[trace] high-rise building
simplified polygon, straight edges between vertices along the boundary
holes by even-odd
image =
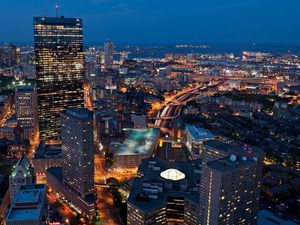
[[[62,167],[53,167],[48,169],[46,173],[47,184],[50,186],[53,191],[65,197],[71,203],[71,207],[79,213],[91,218],[95,215],[94,177],[94,161],[93,138],[93,113],[87,109],[83,108],[75,108],[67,110],[61,114],[62,132],[61,131],[62,147]]]
[[[24,156],[22,156],[16,165],[9,178],[9,182],[10,188],[9,186],[11,200],[12,199],[14,199],[14,197],[20,186],[25,185],[33,184],[34,182],[34,173],[33,168],[31,164],[28,159]]]
[[[130,225],[140,224],[147,225],[154,224],[158,225],[163,224],[175,224],[198,225],[199,224],[199,186],[200,178],[201,160],[196,160],[191,162],[175,163],[169,162],[159,158],[150,158],[142,160],[138,172],[138,178],[135,179],[129,197],[127,205],[128,212],[127,215],[127,224]]]
[[[20,187],[13,201],[12,202],[10,207],[7,212],[5,219],[5,225],[45,225],[47,220],[47,213],[48,211],[46,193],[46,184],[34,184],[32,185],[25,185]]]
[[[63,175],[64,183],[66,184],[75,191],[83,198],[87,195],[94,192],[94,161],[93,138],[93,116],[92,112],[84,108],[78,109],[72,109],[66,110],[66,112],[61,114],[62,128],[62,143],[63,165]]]
[[[104,45],[104,67],[107,71],[107,69],[112,69],[113,65],[113,58],[114,50],[114,46],[112,42],[106,42]]]
[[[7,63],[8,67],[12,67],[20,63],[20,49],[13,44],[10,44],[6,47],[8,48],[7,57]]]
[[[256,193],[257,185],[257,166],[258,162],[256,157],[246,157],[248,156],[238,157],[235,154],[230,156],[207,163],[207,176],[208,182],[206,182],[206,193],[204,201],[205,208],[204,213],[204,225],[225,225],[238,224],[253,225],[257,224],[258,215],[257,200],[257,191]]]
[[[201,158],[202,160],[201,174],[200,191],[200,221],[203,221],[203,224],[206,224],[205,215],[205,200],[207,196],[207,189],[209,181],[209,177],[210,175],[208,171],[208,166],[209,162],[210,162],[234,155],[241,158],[246,156],[247,157],[254,157],[257,161],[256,165],[256,169],[254,172],[256,175],[254,183],[255,183],[255,188],[252,194],[253,201],[253,205],[252,211],[258,214],[259,204],[258,206],[261,186],[262,167],[263,165],[264,154],[262,149],[256,147],[252,147],[245,145],[244,146],[236,144],[228,144],[220,141],[214,140],[210,140],[203,143],[204,147]]]
[[[15,106],[17,118],[19,124],[24,130],[25,138],[28,139],[33,140],[34,136],[37,134],[38,130],[38,120],[37,103],[37,99],[36,90],[33,86],[25,85],[20,85],[15,88]]]
[[[39,119],[39,125],[40,137],[42,141],[56,140],[60,138],[60,113],[69,108],[78,108],[83,107],[84,92],[83,91],[84,61],[83,49],[82,20],[78,18],[50,17],[34,17],[34,24],[35,49],[36,59],[36,73]]]
[[[4,49],[2,48],[0,48],[0,67],[2,67],[3,66],[5,62],[4,61]]]

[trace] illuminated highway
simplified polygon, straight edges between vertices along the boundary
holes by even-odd
[[[197,98],[207,92],[208,88],[208,87],[212,87],[220,84],[220,82],[213,82],[215,83],[209,85],[206,87],[200,84],[193,88],[189,87],[184,89],[175,95],[170,97],[166,97],[164,102],[160,104],[153,104],[153,106],[154,110],[153,110],[149,113],[149,117],[156,120],[155,121],[154,126],[160,128],[164,131],[165,130],[172,134],[171,129],[172,128],[174,119],[178,117],[182,112],[183,108],[187,101],[193,100],[193,99]],[[153,112],[154,114],[156,109],[157,113],[154,117]]]

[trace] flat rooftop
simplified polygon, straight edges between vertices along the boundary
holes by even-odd
[[[115,154],[116,156],[125,155],[145,155],[149,154],[149,153],[153,147],[160,133],[160,129],[156,128],[149,128],[147,129],[131,129],[129,135],[125,141],[120,147]]]
[[[39,199],[40,197],[41,191],[39,190],[23,190],[25,191],[20,191],[16,196],[15,201],[15,205],[23,205],[27,204],[34,205],[38,204]]]
[[[239,167],[247,165],[256,164],[257,159],[254,157],[236,157],[235,155],[231,155],[231,156],[220,159],[210,162],[207,164],[210,168],[223,172],[234,170]]]
[[[203,143],[205,146],[217,149],[219,149],[225,152],[229,152],[231,153],[238,154],[240,155],[242,153],[248,154],[246,153],[250,150],[254,156],[262,156],[264,153],[262,149],[254,146],[243,145],[237,144],[230,144],[217,140],[209,140],[204,142]]]
[[[215,137],[209,130],[202,128],[197,127],[193,125],[187,125],[186,128],[193,137],[195,139],[213,139]]]
[[[88,110],[89,109],[83,108],[70,108],[65,111],[65,114],[74,118],[84,120],[88,119],[92,119],[93,117],[93,112]]]
[[[12,209],[9,214],[7,220],[34,220],[39,218],[40,213],[40,209],[38,208],[31,208],[21,209],[15,208],[17,209]]]
[[[44,204],[46,197],[46,185],[44,184],[37,184],[33,185],[27,185],[21,186],[16,195],[13,202],[11,207],[8,210],[6,217],[6,221],[23,220],[39,220],[41,217],[42,210],[44,206]]]
[[[62,148],[60,144],[56,145],[39,144],[39,145],[35,153],[34,158],[35,159],[52,158],[61,158],[62,156]]]
[[[184,200],[199,206],[200,194],[201,159],[189,162],[176,162],[178,163],[169,162],[160,158],[153,157],[142,160],[138,172],[142,176],[135,179],[128,199],[128,202],[144,212],[148,212],[166,205],[167,199],[169,197],[175,197],[184,198]],[[150,197],[154,195],[156,197]]]

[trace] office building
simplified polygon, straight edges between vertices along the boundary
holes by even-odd
[[[40,143],[37,149],[36,150],[34,155],[32,159],[32,163],[34,168],[35,175],[38,182],[45,182],[46,175],[46,171],[48,168],[57,167],[61,167],[62,165],[62,149],[61,145],[53,145],[55,144],[49,145],[41,143]]]
[[[201,161],[199,160],[183,163],[171,163],[159,158],[150,158],[142,160],[138,172],[138,178],[136,178],[133,184],[128,201],[127,206],[128,211],[127,216],[127,225],[143,224],[145,225],[156,224],[176,224],[199,225],[199,189]]]
[[[38,120],[37,103],[37,99],[36,90],[33,86],[25,85],[20,85],[15,88],[15,106],[17,118],[19,125],[23,128],[24,134],[24,138],[26,139],[33,140],[36,134],[37,136],[38,132]]]
[[[17,164],[15,165],[14,169],[11,174],[9,178],[9,183],[10,195],[11,199],[14,199],[14,197],[20,186],[25,185],[29,185],[34,183],[34,173],[33,168],[31,164],[26,156],[22,156],[19,160]]]
[[[117,168],[131,168],[138,167],[142,159],[144,159],[152,156],[157,145],[159,140],[160,134],[160,129],[156,128],[150,128],[146,129],[129,129],[129,134],[127,138],[117,150],[114,156],[114,162],[115,162],[114,166]]]
[[[78,108],[83,107],[84,98],[83,89],[84,63],[82,32],[82,20],[78,18],[50,17],[34,17],[34,24],[35,49],[36,59],[36,73],[37,89],[38,103],[39,123],[40,139],[43,141],[55,140],[60,139],[60,113],[69,108]]]
[[[136,129],[144,129],[148,127],[148,119],[147,115],[140,113],[134,113],[136,114],[131,114],[131,121],[133,122],[135,130]]]
[[[94,192],[94,160],[93,137],[93,114],[88,110],[83,108],[81,109],[71,109],[67,111],[61,115],[62,125],[62,143],[63,163],[64,173],[63,175],[65,183],[70,186],[79,193],[81,197]]]
[[[235,155],[212,161],[207,164],[207,171],[206,194],[204,200],[205,209],[204,212],[204,218],[203,225],[226,225],[239,224],[252,225],[257,224],[258,214],[258,210],[257,206],[258,202],[257,198],[259,193],[256,192],[257,186],[257,166],[258,162],[256,157],[250,157],[246,155],[242,157],[238,157]]]
[[[62,132],[61,131],[62,139],[62,167],[53,167],[47,170],[46,176],[47,184],[51,187],[53,191],[59,193],[64,196],[69,200],[76,211],[85,215],[86,216],[93,216],[95,212],[94,205],[94,160],[93,137],[93,113],[85,108],[74,108],[67,110],[61,114]]]
[[[46,185],[42,184],[36,184],[32,185],[24,185],[20,187],[9,209],[5,218],[5,225],[45,225],[47,220],[47,210],[48,212],[47,206],[46,189]]]
[[[201,156],[203,149],[203,142],[209,140],[213,140],[215,137],[210,131],[203,128],[199,128],[193,125],[187,125],[185,128],[184,136],[183,140],[185,145],[193,157],[194,158],[198,158]]]
[[[8,44],[7,46],[8,52],[7,50],[7,55],[6,59],[7,65],[8,67],[12,67],[19,64],[20,62],[20,49],[13,44]]]
[[[112,69],[113,65],[113,58],[114,50],[114,46],[112,42],[107,42],[105,43],[104,44],[104,69],[109,70],[107,69]]]
[[[200,217],[200,221],[203,221],[203,225],[207,223],[204,219],[205,199],[207,197],[207,193],[206,193],[209,181],[208,164],[210,162],[234,155],[238,157],[252,157],[256,159],[258,163],[255,163],[256,168],[254,172],[256,174],[254,184],[255,182],[255,188],[252,194],[253,202],[252,207],[253,205],[252,211],[258,214],[259,204],[258,206],[259,201],[259,197],[261,189],[261,181],[264,153],[262,149],[256,147],[252,147],[245,145],[244,146],[236,144],[228,144],[220,141],[214,140],[211,140],[203,142],[204,148],[201,159],[202,159],[201,175],[200,190]]]

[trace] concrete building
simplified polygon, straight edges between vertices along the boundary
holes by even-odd
[[[114,156],[114,160],[115,164],[114,167],[119,168],[129,168],[138,167],[142,159],[144,159],[152,156],[155,149],[158,144],[159,139],[160,135],[160,130],[156,128],[150,128],[146,129],[130,129],[129,134],[127,138],[123,144],[119,147]]]
[[[32,157],[32,162],[34,169],[35,175],[38,181],[41,182],[45,182],[46,175],[46,171],[48,168],[55,167],[61,167],[62,165],[62,149],[61,145],[49,145],[41,143],[40,144],[36,150],[33,159]]]
[[[47,218],[47,206],[46,189],[46,185],[42,184],[36,184],[32,185],[27,185],[21,186],[16,194],[15,198],[12,203],[11,206],[8,210],[5,220],[5,225],[45,225]]]
[[[203,142],[205,141],[214,139],[215,137],[210,131],[202,128],[199,128],[193,125],[188,125],[185,127],[184,138],[184,143],[186,147],[187,147],[191,154],[194,158],[199,158],[203,151]]]
[[[130,225],[141,224],[145,225],[156,224],[176,224],[199,225],[199,189],[201,161],[199,160],[183,163],[171,163],[159,158],[150,158],[142,160],[138,172],[138,178],[136,178],[133,184],[128,201],[127,206],[128,211],[127,216],[127,224]]]
[[[112,42],[107,42],[105,43],[104,44],[104,67],[106,70],[111,69],[112,69],[113,65],[113,58],[114,50],[114,46]]]
[[[15,88],[15,107],[17,118],[19,124],[24,130],[24,138],[26,139],[33,140],[38,131],[38,122],[37,101],[37,97],[35,88],[33,86],[25,85],[20,85]]]
[[[56,192],[66,197],[77,211],[89,217],[95,215],[94,200],[94,158],[93,135],[93,113],[85,108],[76,108],[72,109],[69,109],[65,112],[61,114],[61,119],[62,129],[61,133],[62,143],[62,167],[49,168],[46,175],[47,179],[47,182],[54,192]]]
[[[148,119],[147,115],[141,114],[142,113],[138,113],[134,114],[131,114],[131,121],[133,122],[135,130],[136,129],[144,129],[148,127]]]
[[[207,171],[206,194],[204,199],[204,219],[203,224],[208,225],[224,225],[239,224],[252,225],[257,224],[258,214],[258,200],[257,198],[259,193],[256,193],[257,185],[257,166],[258,162],[256,157],[247,157],[246,154],[242,157],[238,157],[235,155],[212,161],[207,164]]]
[[[19,188],[23,185],[29,185],[34,183],[34,172],[33,168],[31,164],[26,156],[22,156],[19,160],[11,174],[9,178],[9,184],[10,194],[11,200],[13,200],[15,195]]]
[[[256,174],[254,184],[255,182],[255,188],[253,191],[252,196],[253,200],[252,205],[252,211],[257,215],[259,208],[259,199],[261,188],[261,181],[264,153],[262,149],[256,147],[252,147],[245,145],[244,146],[236,144],[229,144],[219,141],[214,140],[210,140],[203,143],[204,145],[204,150],[201,158],[202,160],[201,176],[200,191],[200,200],[201,204],[200,208],[201,214],[200,212],[200,217],[202,217],[203,224],[207,224],[203,217],[204,216],[205,202],[207,195],[206,191],[208,186],[209,178],[210,174],[208,172],[208,163],[217,160],[221,159],[225,157],[229,157],[231,155],[235,155],[240,158],[245,157],[252,157],[256,159],[258,163],[255,163],[256,167],[254,173]]]

